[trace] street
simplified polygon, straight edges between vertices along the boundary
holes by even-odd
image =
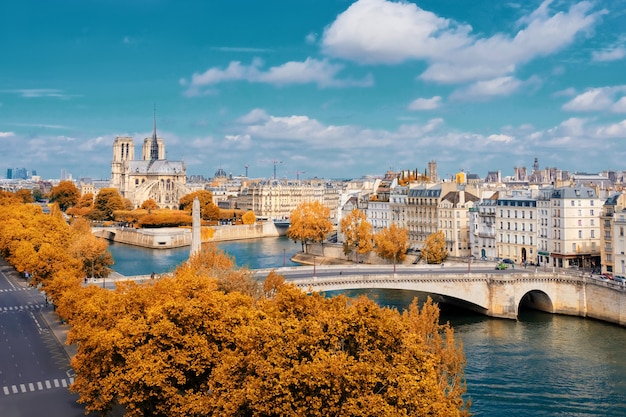
[[[68,354],[47,322],[57,324],[58,320],[52,310],[52,305],[48,305],[42,293],[28,285],[4,260],[0,260],[0,415],[4,417],[21,417],[43,415],[50,417],[76,417],[84,415],[84,407],[76,402],[78,396],[69,392],[68,387],[73,381]]]

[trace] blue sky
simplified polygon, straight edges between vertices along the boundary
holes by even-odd
[[[464,170],[481,175],[497,169],[510,176],[515,166],[531,167],[536,156],[540,166],[587,172],[626,169],[626,0],[601,1],[537,0],[516,1],[464,0],[387,1],[383,0],[176,1],[156,0],[8,0],[0,4],[0,178],[10,166],[34,169],[45,178],[60,178],[62,168],[76,177],[109,178],[113,139],[120,134],[135,137],[137,158],[143,138],[150,136],[155,102],[158,134],[165,139],[168,160],[185,160],[188,173],[212,176],[219,167],[234,175],[244,174],[246,164],[251,177],[272,177],[275,160],[279,177],[353,178],[403,169],[424,169],[430,160],[437,160],[440,177]]]

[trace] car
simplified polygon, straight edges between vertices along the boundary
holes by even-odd
[[[501,261],[506,264],[514,265],[514,261],[508,258],[506,258]]]
[[[614,279],[613,275],[609,273],[604,273],[603,272],[602,277],[607,279],[612,280]]]
[[[497,264],[495,268],[497,270],[504,270],[508,268],[507,264],[503,262],[501,262]]]
[[[626,284],[626,277],[618,275],[615,275],[614,277],[614,281],[622,284]]]

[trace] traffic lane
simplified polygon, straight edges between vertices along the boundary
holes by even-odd
[[[0,363],[0,382],[4,386],[18,383],[36,381],[47,378],[64,377],[70,368],[69,361],[58,341],[43,324],[43,320],[40,315],[29,311],[10,313],[0,313],[0,335],[1,339],[0,352],[2,359]]]
[[[85,416],[84,406],[77,402],[78,396],[68,391],[67,388],[54,389],[6,395],[0,394],[0,415],[3,417],[30,417],[35,416],[58,417],[78,417]],[[91,417],[96,417],[98,413],[91,413],[87,415]]]

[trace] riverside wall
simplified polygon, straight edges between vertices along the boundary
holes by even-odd
[[[94,235],[115,242],[156,249],[166,249],[180,247],[191,246],[191,228],[167,228],[139,229],[120,227],[96,227],[91,229]],[[202,242],[216,242],[271,237],[276,237],[284,235],[284,231],[276,227],[273,222],[264,222],[251,225],[231,225],[202,227],[211,229],[210,233],[203,234]]]

